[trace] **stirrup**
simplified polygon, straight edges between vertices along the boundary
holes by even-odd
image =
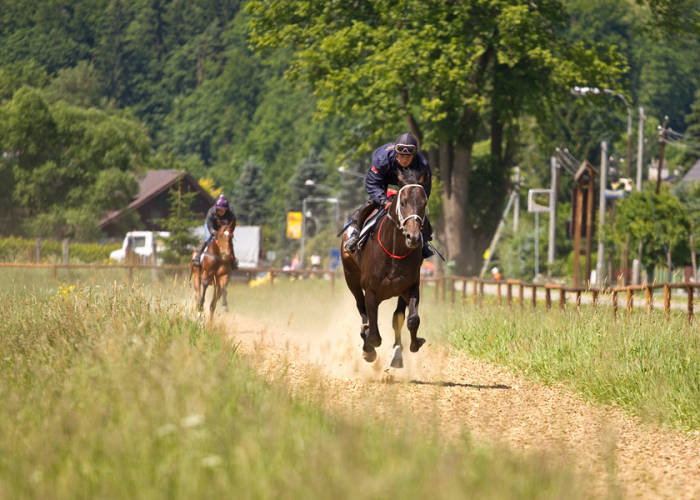
[[[345,243],[344,246],[345,249],[350,252],[354,252],[356,250],[359,239],[359,235],[357,233],[353,233],[353,235],[348,238]]]

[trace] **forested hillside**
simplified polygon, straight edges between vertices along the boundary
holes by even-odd
[[[345,212],[363,198],[360,179],[337,173],[341,164],[351,171],[364,172],[371,148],[392,140],[415,120],[443,187],[442,206],[434,199],[434,216],[460,221],[462,242],[451,250],[465,255],[460,267],[470,269],[487,244],[504,203],[512,165],[523,165],[527,187],[542,187],[548,179],[548,159],[556,145],[568,147],[577,158],[597,160],[600,140],[610,141],[613,155],[625,156],[625,106],[610,97],[574,97],[566,91],[571,84],[598,85],[622,93],[634,107],[645,106],[647,117],[647,159],[659,153],[654,129],[665,114],[690,147],[667,147],[667,160],[685,169],[697,158],[700,120],[700,45],[695,0],[674,3],[603,0],[541,0],[527,4],[480,0],[447,9],[442,2],[341,2],[326,11],[320,3],[303,1],[271,2],[155,0],[1,0],[0,5],[0,171],[0,231],[4,234],[69,236],[82,239],[98,237],[93,225],[106,211],[122,206],[134,193],[137,175],[148,168],[184,168],[199,178],[209,177],[231,197],[243,222],[264,225],[268,248],[285,248],[285,211],[300,208],[303,196],[339,193]],[[454,199],[450,193],[462,189],[467,197]],[[473,184],[459,187],[466,176]]]

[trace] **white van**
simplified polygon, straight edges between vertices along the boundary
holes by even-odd
[[[110,260],[117,262],[121,262],[125,260],[128,252],[133,252],[141,263],[150,263],[155,239],[156,254],[162,252],[165,248],[163,238],[169,237],[170,233],[166,231],[129,231],[126,235],[121,248],[110,253]],[[162,265],[162,259],[157,258],[157,265]]]

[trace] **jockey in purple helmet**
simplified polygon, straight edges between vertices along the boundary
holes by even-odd
[[[216,236],[218,229],[223,226],[236,221],[235,216],[229,205],[228,201],[222,193],[216,201],[214,205],[208,210],[204,225],[204,240],[199,247],[193,257],[193,263],[196,267],[201,265],[201,254],[207,246]]]
[[[425,157],[418,150],[418,141],[411,133],[404,133],[397,138],[396,142],[386,144],[376,149],[372,155],[372,162],[365,179],[365,186],[370,198],[366,203],[352,214],[347,229],[348,237],[345,243],[346,250],[353,252],[358,244],[361,225],[373,209],[386,206],[390,202],[387,198],[387,189],[390,184],[398,185],[398,177],[397,173],[399,169],[414,170],[419,173],[428,172],[427,181],[424,187],[426,195],[430,197],[431,187],[431,170]],[[426,216],[423,231],[423,245],[422,252],[424,259],[434,255],[428,244],[432,237],[432,228]]]

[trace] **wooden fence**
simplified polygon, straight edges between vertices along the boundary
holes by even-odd
[[[603,302],[611,307],[614,318],[619,315],[621,299],[628,315],[634,310],[635,295],[644,292],[644,306],[648,312],[654,311],[655,303],[654,296],[656,290],[663,289],[663,308],[666,318],[670,315],[672,307],[672,290],[681,290],[685,292],[685,305],[688,321],[692,322],[694,315],[694,305],[695,289],[700,287],[700,283],[695,282],[636,285],[601,289],[585,287],[573,287],[549,283],[534,283],[511,279],[505,280],[481,279],[473,277],[451,276],[440,277],[422,277],[421,282],[421,296],[425,296],[424,286],[432,283],[435,300],[446,302],[448,290],[450,304],[455,304],[457,294],[461,294],[461,303],[471,300],[472,305],[479,306],[483,304],[486,286],[490,288],[488,295],[495,295],[499,306],[504,304],[510,308],[517,304],[522,310],[529,301],[529,307],[536,308],[538,301],[538,290],[540,303],[543,295],[545,309],[552,309],[553,294],[558,294],[557,300],[559,309],[565,309],[569,303],[567,296],[572,298],[576,308],[580,308],[583,301],[597,307]],[[45,264],[23,263],[0,263],[0,268],[43,268],[52,270],[52,278],[57,279],[57,269],[124,269],[131,280],[135,270],[168,270],[188,272],[190,266],[166,265],[122,264],[110,265],[88,264]],[[269,283],[273,287],[276,278],[283,276],[295,278],[317,276],[329,276],[331,294],[335,292],[336,273],[322,270],[285,270],[277,268],[246,268],[234,271],[233,275],[244,277],[249,281],[262,273],[269,273]]]
[[[144,270],[159,271],[168,270],[172,271],[189,272],[190,267],[186,265],[161,265],[159,266],[147,264],[58,264],[26,263],[4,263],[0,262],[0,268],[20,268],[51,269],[53,279],[57,279],[57,273],[58,269],[70,270],[73,269],[121,269],[127,271],[129,280],[132,280],[134,271]],[[256,276],[262,273],[269,273],[270,280],[270,284],[274,286],[275,278],[281,276],[285,276],[295,278],[301,278],[329,276],[331,291],[333,293],[335,289],[336,274],[330,271],[316,270],[286,270],[275,268],[242,268],[231,273],[235,277],[244,277],[249,281],[253,280]]]
[[[559,284],[526,282],[512,279],[506,280],[481,279],[472,277],[450,276],[432,278],[421,278],[421,288],[427,283],[434,283],[434,299],[446,301],[448,288],[450,303],[454,305],[457,293],[461,293],[461,301],[467,301],[471,292],[471,303],[480,307],[483,303],[485,284],[494,288],[498,304],[513,307],[516,301],[520,308],[524,308],[526,303],[526,290],[529,289],[529,305],[536,309],[538,300],[538,290],[543,292],[545,309],[552,309],[553,295],[558,293],[558,308],[565,309],[569,302],[567,294],[572,298],[576,308],[581,308],[582,299],[596,307],[603,302],[609,303],[616,319],[619,313],[620,301],[624,300],[625,312],[630,315],[634,308],[635,294],[644,291],[644,306],[648,312],[653,311],[655,306],[654,294],[656,290],[663,289],[663,309],[667,318],[670,314],[672,307],[672,290],[681,290],[685,292],[685,308],[687,312],[688,321],[692,322],[694,315],[694,305],[695,289],[700,287],[700,283],[695,282],[634,285],[601,289],[589,287],[570,287]],[[517,289],[517,300],[513,295]]]

